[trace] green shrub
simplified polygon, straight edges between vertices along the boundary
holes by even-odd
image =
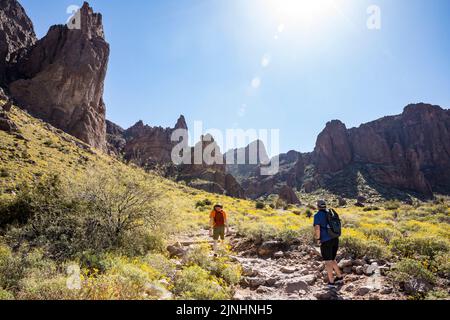
[[[435,290],[428,293],[425,299],[428,300],[449,300],[450,298],[449,292],[445,290]]]
[[[12,245],[17,246],[25,240],[32,246],[45,247],[48,255],[54,259],[60,260],[71,259],[81,252],[92,250],[99,253],[114,249],[122,248],[130,254],[141,254],[153,249],[159,249],[163,248],[162,239],[157,236],[160,228],[170,216],[170,209],[160,207],[156,204],[161,194],[146,182],[120,172],[110,175],[91,175],[89,180],[81,185],[66,185],[57,175],[40,181],[32,187],[24,188],[16,198],[5,207],[1,207],[0,217],[7,217],[7,223],[18,222],[18,228],[11,228],[7,235]]]
[[[240,282],[241,270],[239,265],[231,263],[228,257],[229,252],[226,251],[226,249],[219,249],[222,250],[218,252],[218,257],[213,259],[210,255],[211,250],[209,244],[205,244],[196,246],[188,252],[186,259],[187,264],[192,265],[197,265],[205,270],[209,271],[211,275],[223,279],[227,284],[234,285]]]
[[[259,201],[255,203],[257,204],[255,205],[256,209],[262,210],[265,209],[265,205],[264,202]]]
[[[0,177],[2,178],[6,178],[10,176],[10,174],[8,170],[9,169],[4,168],[0,168]]]
[[[392,281],[393,280],[396,285],[405,290],[406,293],[410,295],[420,299],[424,298],[424,294],[429,291],[436,282],[436,279],[432,272],[431,272],[419,261],[407,258],[402,260],[396,264],[392,271],[388,274]]]
[[[311,209],[307,208],[309,209],[306,209],[305,214],[307,218],[311,218],[313,215],[313,211],[312,213]]]
[[[410,258],[425,257],[430,260],[434,260],[436,256],[442,253],[447,253],[449,250],[449,244],[444,240],[439,238],[433,237],[403,237],[401,238],[397,238],[392,240],[391,244],[393,252],[397,254],[401,257]]]
[[[198,266],[194,265],[195,266],[190,266],[184,269],[176,276],[174,284],[174,292],[180,299],[193,300],[225,300],[230,299],[231,295],[228,289],[224,287],[205,270]]]
[[[24,279],[21,283],[21,289],[17,296],[18,299],[25,300],[66,300],[75,299],[77,293],[75,290],[71,290],[67,288],[66,281],[67,280],[65,276],[61,276],[54,278],[36,278],[32,277]]]
[[[384,204],[384,208],[387,210],[396,210],[400,208],[401,204],[397,201],[388,201]]]
[[[379,211],[380,209],[379,207],[375,206],[367,206],[369,207],[364,207],[363,210],[364,212],[375,211]]]
[[[1,288],[0,289],[0,300],[14,300],[14,295],[10,292]]]
[[[254,222],[250,223],[242,223],[237,226],[238,230],[238,234],[256,243],[259,243],[268,240],[274,239],[278,235],[277,229],[273,226],[265,223],[259,222]]]
[[[176,264],[171,260],[170,260],[165,256],[159,253],[149,253],[143,258],[144,262],[165,276],[171,276],[173,272],[174,272],[176,268]]]
[[[344,235],[340,239],[341,246],[345,251],[348,254],[355,258],[362,258],[365,256],[374,259],[380,259],[385,258],[389,255],[386,249],[382,244],[378,242],[373,240],[369,240],[361,238],[351,235]]]
[[[373,238],[382,240],[388,245],[389,245],[393,238],[401,237],[401,233],[397,230],[384,227],[372,227],[370,228],[361,228],[361,230],[369,239],[373,239]]]
[[[429,269],[435,273],[439,276],[446,279],[450,280],[450,254],[448,253],[444,253],[437,255],[433,261],[432,260]]]
[[[0,288],[3,288],[7,290],[18,290],[20,286],[20,281],[23,277],[25,273],[25,266],[20,256],[12,254],[9,248],[5,246],[0,246]]]
[[[199,208],[211,206],[213,205],[212,201],[208,199],[204,199],[204,200],[197,201],[195,205],[196,208]]]

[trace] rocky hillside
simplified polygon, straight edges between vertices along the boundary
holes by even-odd
[[[280,156],[281,168],[280,173],[272,177],[260,177],[257,166],[246,172],[230,170],[242,184],[248,195],[255,198],[277,192],[285,185],[307,193],[323,189],[335,194],[351,198],[355,198],[362,193],[373,193],[385,198],[396,197],[407,197],[408,193],[428,197],[435,193],[449,194],[450,190],[450,111],[437,106],[422,103],[407,106],[401,115],[385,117],[349,130],[342,122],[337,120],[329,122],[318,137],[315,149],[311,154],[301,154],[293,151]]]
[[[106,142],[105,105],[103,101],[103,90],[109,55],[109,45],[105,40],[101,15],[93,12],[92,8],[85,2],[80,10],[80,29],[70,29],[65,25],[56,25],[51,27],[46,36],[41,39],[37,40],[30,20],[21,6],[16,0],[1,0],[0,5],[0,66],[3,78],[0,84],[20,106],[39,118],[101,150],[106,150]]]

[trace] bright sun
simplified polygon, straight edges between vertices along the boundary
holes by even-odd
[[[276,14],[276,18],[280,20],[280,23],[292,25],[312,26],[323,23],[332,12],[335,7],[334,0],[266,0],[268,4],[268,8],[272,14]]]

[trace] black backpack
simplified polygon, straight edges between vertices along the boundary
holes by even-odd
[[[327,213],[327,221],[329,226],[328,231],[329,236],[333,239],[336,238],[340,237],[342,233],[342,227],[340,218],[338,214],[334,209],[330,209]]]

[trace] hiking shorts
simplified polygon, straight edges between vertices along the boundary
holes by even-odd
[[[339,246],[339,238],[336,238],[325,242],[321,244],[321,254],[324,260],[327,261],[334,261],[336,258]]]
[[[225,238],[225,226],[218,226],[213,228],[213,239],[215,240],[219,240],[219,237],[222,240],[226,239]]]

